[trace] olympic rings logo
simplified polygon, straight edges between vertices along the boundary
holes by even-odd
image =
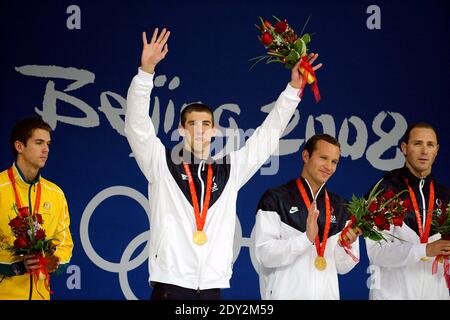
[[[101,203],[109,198],[117,196],[126,196],[136,201],[144,210],[150,223],[150,212],[148,199],[141,193],[134,189],[124,186],[114,186],[103,190],[94,197],[88,204],[83,212],[80,224],[80,237],[83,249],[91,261],[100,268],[106,271],[111,272],[118,273],[120,286],[124,295],[127,300],[138,300],[131,288],[128,279],[128,272],[137,268],[148,260],[148,241],[150,237],[150,230],[144,232],[136,236],[126,247],[122,254],[119,262],[106,261],[94,248],[89,237],[89,229],[90,221],[96,209]],[[242,237],[242,229],[238,217],[236,217],[236,223],[233,252],[233,263],[238,257],[242,247],[249,247],[251,260],[256,271],[256,261],[251,238],[246,238]],[[135,258],[131,259],[136,249],[145,243],[145,247],[142,250]],[[253,231],[251,236],[253,238]]]

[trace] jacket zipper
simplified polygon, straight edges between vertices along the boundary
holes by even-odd
[[[423,189],[425,181],[424,177],[423,179],[422,177],[419,184],[419,191],[421,196],[422,204],[422,217],[423,221],[422,222],[422,226],[425,226],[426,216],[426,205],[425,198],[423,193]]]
[[[425,182],[425,178],[421,178],[419,184],[419,191],[421,196],[422,204],[422,225],[425,229],[427,211],[425,210],[427,209],[426,206],[425,197],[423,193],[423,189]],[[422,276],[422,281],[421,292],[420,296],[423,297],[424,287],[424,275],[422,271],[421,278]]]

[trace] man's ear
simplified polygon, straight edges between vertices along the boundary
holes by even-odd
[[[307,150],[303,150],[302,153],[302,158],[305,164],[309,159],[309,152]]]
[[[17,140],[17,142],[16,140],[14,144],[16,151],[19,153],[17,154],[21,154],[22,153],[24,148],[25,148],[25,146],[22,142]]]
[[[405,157],[407,153],[407,144],[404,142],[401,143],[401,148],[402,152],[404,155]]]
[[[185,137],[185,129],[184,127],[180,125],[178,128],[178,133],[179,131],[180,136]]]

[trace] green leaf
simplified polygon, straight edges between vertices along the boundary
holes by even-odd
[[[384,238],[380,233],[373,231],[372,232],[371,231],[367,237],[368,238],[374,241],[380,241],[384,239]]]
[[[43,241],[42,240],[38,240],[33,246],[32,248],[36,250],[41,251],[43,249],[44,245]]]
[[[303,40],[303,41],[306,46],[311,40],[311,36],[307,33],[305,34],[300,38]]]
[[[50,250],[52,246],[52,242],[51,239],[46,241],[45,240],[43,251],[44,249],[44,253],[45,252],[51,251]]]
[[[298,52],[302,52],[303,50],[303,46],[304,48],[305,44],[303,40],[299,38],[299,40],[298,38],[294,44],[294,49]]]
[[[297,51],[292,49],[287,57],[285,58],[287,63],[291,63],[293,65],[300,59],[300,55]]]

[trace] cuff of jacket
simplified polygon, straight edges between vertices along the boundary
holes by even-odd
[[[419,243],[421,244],[417,244],[413,245],[412,250],[413,253],[416,260],[419,260],[423,258],[426,258],[426,243]]]
[[[137,76],[139,80],[141,80],[146,83],[150,83],[153,82],[154,77],[154,73],[152,74],[146,72],[140,68],[139,67]]]
[[[285,96],[289,98],[294,100],[299,101],[301,100],[299,96],[300,94],[300,89],[292,87],[289,83],[288,83],[284,91]]]
[[[22,275],[26,273],[25,265],[24,265],[23,261],[13,263],[9,264],[0,264],[0,275],[8,276],[9,277],[18,275]]]

